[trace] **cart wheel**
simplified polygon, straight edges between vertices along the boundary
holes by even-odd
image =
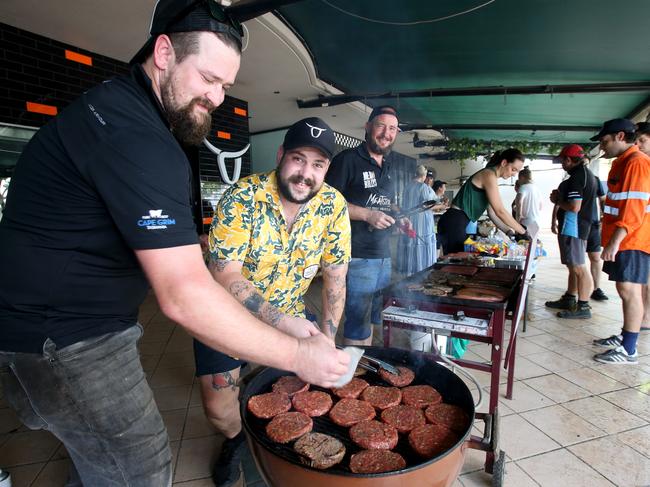
[[[492,476],[492,487],[502,487],[503,485],[505,474],[505,452],[501,450],[498,454],[498,458],[494,461]]]

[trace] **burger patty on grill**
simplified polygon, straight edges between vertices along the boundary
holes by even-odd
[[[388,424],[375,420],[369,420],[360,422],[351,427],[349,433],[353,442],[365,449],[384,449],[391,450],[397,445],[398,439],[398,432],[396,428]]]
[[[426,424],[412,430],[409,434],[408,439],[411,448],[419,455],[425,458],[431,458],[447,450],[453,446],[458,439],[458,435],[446,427],[440,425]]]
[[[361,421],[373,419],[375,416],[375,408],[368,402],[355,399],[349,399],[341,399],[330,411],[329,416],[332,421],[340,426],[347,427],[351,426]]]
[[[429,406],[425,411],[426,418],[430,423],[445,426],[458,433],[464,433],[469,425],[469,415],[461,408],[454,405],[443,403],[440,404]]]
[[[434,388],[428,385],[416,385],[414,386],[409,386],[402,389],[402,401],[404,404],[414,406],[422,409],[434,404],[442,403],[442,397]]]
[[[256,417],[264,419],[268,419],[290,410],[291,408],[291,401],[288,395],[283,393],[271,392],[250,397],[247,406],[249,411]]]
[[[342,442],[331,436],[322,433],[312,432],[304,435],[295,442],[294,449],[298,454],[302,463],[314,468],[325,469],[337,464],[344,458],[346,450]]]
[[[368,386],[362,393],[361,398],[366,401],[376,408],[382,410],[392,406],[398,405],[402,399],[402,392],[397,387]]]
[[[379,373],[380,377],[385,381],[394,386],[399,387],[403,387],[407,386],[413,382],[415,375],[412,369],[402,366],[397,366],[398,372],[399,370],[399,375],[392,374],[384,369],[380,368]]]
[[[404,469],[406,467],[406,463],[403,457],[397,453],[387,450],[363,450],[353,455],[350,460],[350,470],[355,473],[380,473]]]
[[[327,413],[331,409],[333,402],[331,396],[325,392],[319,391],[306,391],[297,393],[292,397],[292,402],[294,409],[311,417],[321,416]]]
[[[349,398],[356,399],[361,393],[365,388],[369,386],[368,382],[360,378],[354,377],[349,383],[339,388],[332,388],[333,393],[340,398]]]
[[[272,391],[277,392],[288,394],[290,397],[299,392],[307,391],[309,389],[309,385],[296,376],[281,376],[272,386]]]
[[[285,412],[273,418],[266,426],[266,433],[272,441],[279,443],[287,443],[298,438],[312,430],[313,426],[313,422],[311,418],[303,413],[299,412]]]
[[[413,429],[426,423],[425,416],[422,410],[413,406],[403,405],[398,405],[385,409],[381,414],[381,420],[386,423],[391,425],[396,428],[399,433],[407,433]]]

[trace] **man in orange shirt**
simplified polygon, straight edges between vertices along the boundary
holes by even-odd
[[[594,360],[604,363],[617,364],[637,364],[638,360],[636,345],[641,326],[643,311],[642,285],[648,282],[650,259],[650,158],[635,145],[635,124],[628,119],[614,119],[605,122],[602,129],[592,140],[598,140],[606,158],[614,158],[607,180],[608,189],[603,214],[602,235],[604,270],[609,275],[609,279],[616,282],[616,287],[623,304],[624,325],[621,334],[593,341],[594,345],[606,347],[611,349],[594,356]]]

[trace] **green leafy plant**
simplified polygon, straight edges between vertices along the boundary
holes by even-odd
[[[534,141],[481,140],[476,140],[464,138],[460,139],[450,139],[447,144],[447,149],[450,153],[453,160],[458,162],[464,170],[465,160],[475,160],[480,156],[488,157],[496,151],[506,149],[512,147],[516,148],[523,152],[527,157],[532,159],[542,155],[557,155],[565,144],[559,143],[549,143]]]

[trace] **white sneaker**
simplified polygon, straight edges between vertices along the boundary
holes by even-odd
[[[623,346],[618,346],[617,348],[598,354],[594,356],[594,360],[602,363],[613,364],[638,364],[638,351],[635,350],[634,354],[629,355]]]

